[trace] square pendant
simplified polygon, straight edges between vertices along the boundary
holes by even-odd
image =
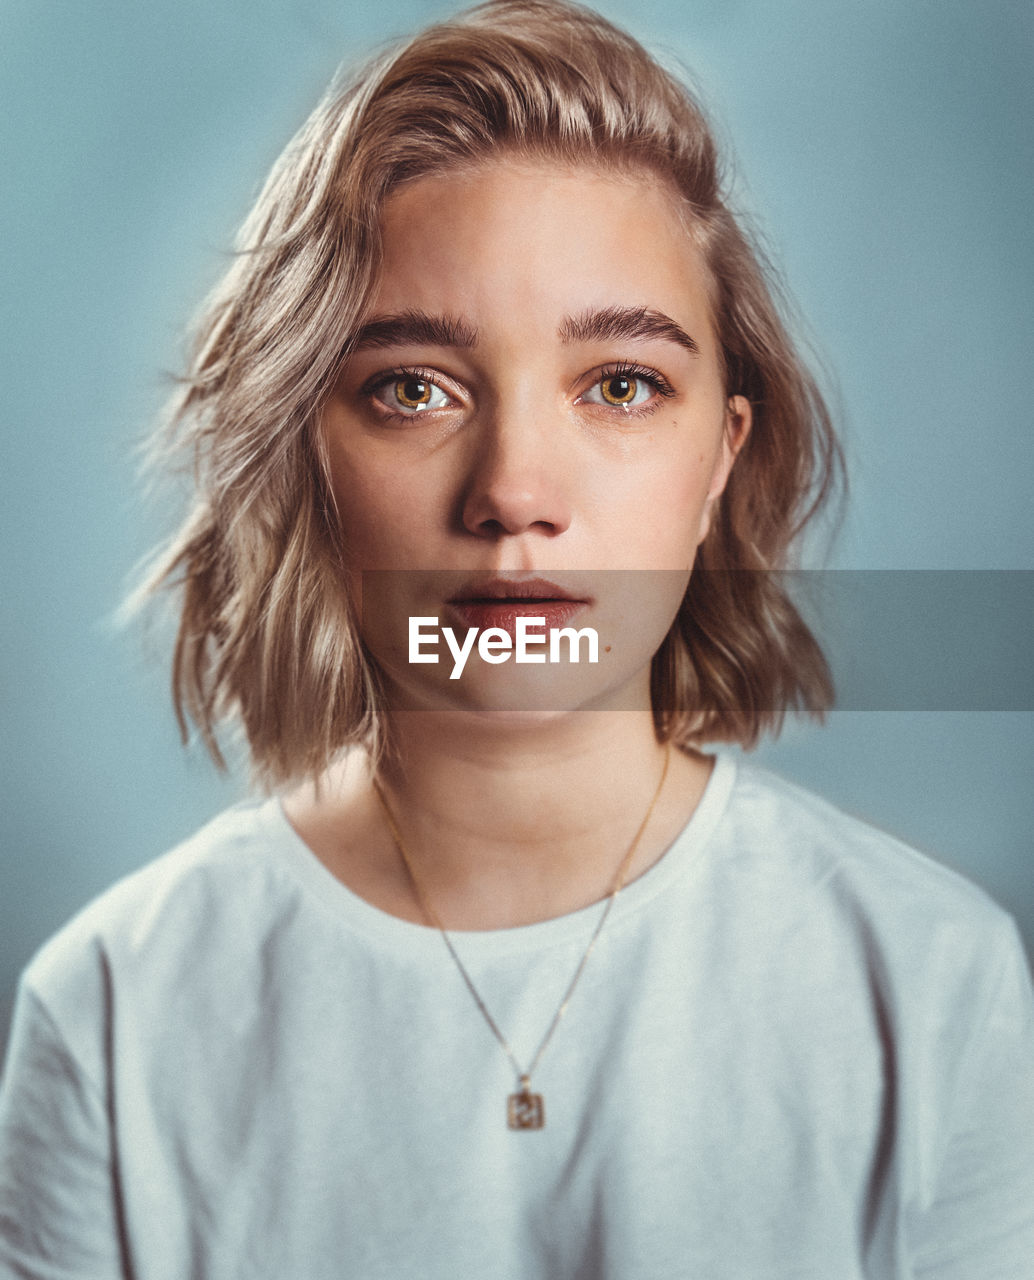
[[[507,1114],[509,1128],[517,1130],[544,1128],[544,1105],[542,1095],[525,1090],[509,1095]]]

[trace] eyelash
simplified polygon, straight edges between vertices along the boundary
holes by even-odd
[[[380,372],[363,384],[359,394],[365,399],[373,399],[374,393],[395,382],[408,378],[428,382],[451,397],[451,393],[441,386],[441,375],[432,370],[417,366],[399,366],[385,372]],[[386,420],[407,422],[419,417],[420,413],[406,413],[394,411],[382,401],[378,401],[378,410]]]
[[[591,385],[594,387],[610,379],[624,377],[649,384],[661,399],[676,396],[676,390],[659,371],[633,362],[615,362],[599,369]],[[370,378],[360,389],[360,396],[372,399],[376,392],[396,381],[407,378],[429,382],[447,395],[452,395],[440,383],[440,374],[427,368],[416,366],[399,366]],[[411,421],[421,415],[417,412],[405,413],[392,410],[381,400],[378,410],[387,421]],[[636,417],[651,413],[658,408],[658,402],[652,400],[643,405],[620,409],[624,418]],[[593,408],[604,408],[594,404]]]
[[[659,371],[635,363],[620,362],[603,366],[598,372],[592,384],[594,386],[611,379],[622,377],[639,382],[645,382],[662,398],[670,398],[676,395],[675,389]],[[645,404],[621,409],[624,417],[642,416],[655,411],[659,406],[659,402],[654,399]]]

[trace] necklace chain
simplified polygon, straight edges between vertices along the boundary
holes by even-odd
[[[546,1031],[527,1069],[522,1068],[512,1048],[487,1007],[457,951],[451,937],[424,891],[380,783],[374,777],[373,786],[383,810],[387,825],[400,855],[422,912],[441,935],[452,959],[483,1018],[512,1064],[520,1084],[520,1092],[510,1097],[509,1115],[511,1128],[539,1128],[543,1123],[542,1099],[530,1092],[531,1079],[567,1010],[576,988],[617,898],[624,886],[634,855],[652,815],[666,780],[671,754],[670,743],[666,750],[660,779],[645,815],[619,866],[604,906],[587,945]]]

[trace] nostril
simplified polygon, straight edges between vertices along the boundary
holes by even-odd
[[[497,538],[506,534],[507,530],[500,520],[493,518],[489,518],[479,522],[477,526],[477,531],[493,538]]]
[[[462,526],[468,531],[482,537],[496,538],[506,535],[515,536],[532,529],[542,533],[557,534],[568,527],[570,519],[565,502],[555,493],[503,492],[496,490],[483,490],[468,496],[462,505],[460,516]]]

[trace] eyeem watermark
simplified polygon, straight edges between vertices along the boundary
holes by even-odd
[[[450,679],[458,679],[476,645],[480,659],[491,664],[500,664],[512,658],[518,663],[559,663],[566,660],[561,653],[562,641],[567,640],[567,661],[577,663],[581,661],[581,645],[583,638],[588,644],[588,663],[599,663],[599,636],[594,628],[551,628],[545,632],[545,618],[518,616],[515,621],[515,635],[500,627],[469,628],[461,643],[452,627],[440,627],[453,661]],[[433,616],[411,616],[409,620],[409,663],[439,663],[439,652],[422,652],[428,645],[437,647],[439,618]]]

